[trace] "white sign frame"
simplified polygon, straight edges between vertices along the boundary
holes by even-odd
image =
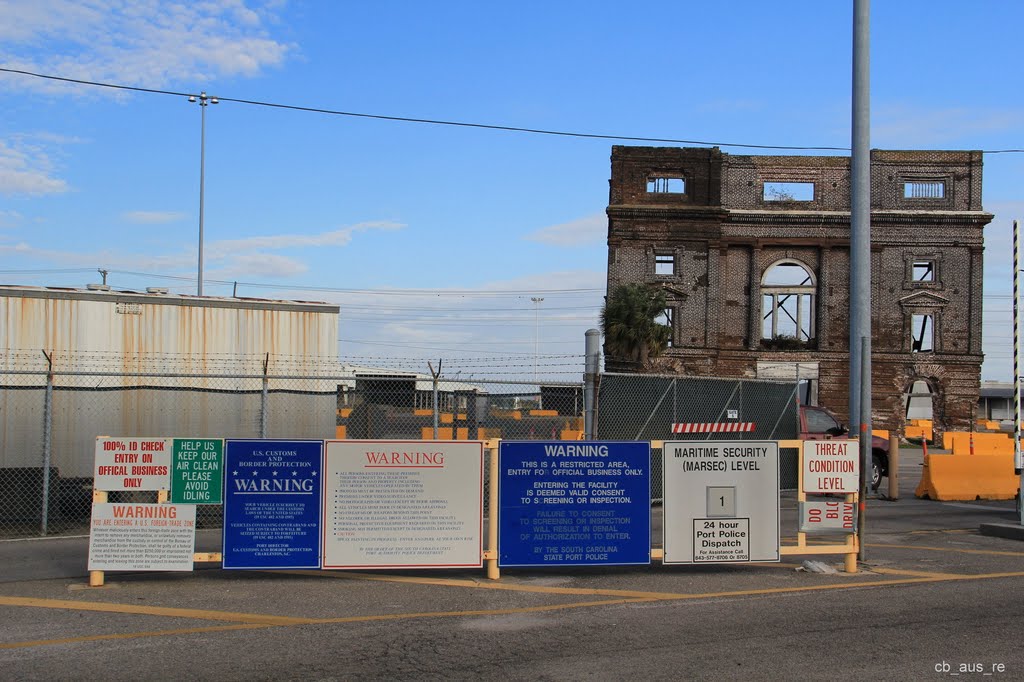
[[[860,478],[860,454],[858,441],[843,439],[829,439],[825,440],[810,440],[804,441],[801,461],[803,486],[803,493],[817,493],[854,494],[859,492]]]
[[[663,529],[663,564],[726,563],[768,563],[781,561],[779,444],[771,441],[666,441],[663,447],[664,520]],[[744,552],[723,553],[727,558],[716,558],[713,551],[702,549],[702,541],[732,542],[738,538],[742,541]],[[698,530],[708,531],[713,534],[698,538]],[[738,522],[736,528],[725,528],[726,523]],[[743,536],[730,534],[742,528]]]
[[[855,534],[857,527],[857,518],[856,503],[838,499],[826,500],[808,500],[799,502],[799,531],[807,533],[838,533]]]
[[[194,555],[197,505],[178,504],[94,503],[92,509],[87,569],[91,571],[192,571],[194,567]]]
[[[329,440],[325,442],[323,476],[322,569],[423,568],[479,568],[483,566],[483,497],[484,449],[481,441],[399,441]]]
[[[170,490],[173,438],[159,437],[113,437],[101,436],[96,438],[94,461],[94,489],[101,491],[149,491]]]

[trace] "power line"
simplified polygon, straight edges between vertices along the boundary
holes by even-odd
[[[228,97],[218,95],[219,102],[231,102],[254,106],[311,113],[397,122],[468,128],[587,139],[616,140],[635,142],[653,142],[686,145],[793,151],[849,151],[849,147],[831,146],[772,145],[766,144],[719,142],[656,137],[576,132],[503,125],[357,112]],[[37,73],[25,70],[0,67],[0,71],[61,82],[135,92],[183,97],[198,96],[198,94],[158,89],[138,87]],[[984,154],[1024,153],[1024,149],[1002,149],[998,150],[983,150]]]
[[[307,291],[369,295],[390,295],[401,296],[418,295],[441,296],[525,296],[536,293],[550,294],[599,293],[604,292],[604,288],[550,289],[522,290],[473,290],[451,289],[358,289],[301,285],[283,285],[264,283],[224,280],[204,279],[208,283],[242,286],[246,287],[298,291]],[[193,278],[189,277],[117,270],[110,269],[110,273],[158,279],[193,282]]]

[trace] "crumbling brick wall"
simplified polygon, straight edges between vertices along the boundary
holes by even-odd
[[[608,286],[642,281],[663,288],[673,312],[673,344],[655,366],[658,371],[729,377],[758,377],[769,367],[817,365],[817,400],[845,419],[849,390],[849,306],[850,158],[833,156],[732,156],[717,149],[633,147],[613,146],[608,212]],[[968,427],[980,388],[983,227],[993,218],[981,206],[982,155],[975,151],[873,151],[871,156],[872,218],[871,249],[873,420],[877,428],[903,429],[906,395],[915,381],[926,381],[933,392],[933,417],[939,429]],[[805,268],[813,282],[813,335],[799,348],[779,348],[763,339],[765,272],[779,261],[795,261]],[[911,325],[925,319],[932,331],[915,351],[919,330]],[[805,193],[788,195],[790,186]],[[927,280],[915,279],[928,269]]]

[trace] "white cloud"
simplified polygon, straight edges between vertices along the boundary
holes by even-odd
[[[23,216],[16,211],[10,210],[0,210],[0,228],[6,228],[15,226],[23,222]]]
[[[94,0],[86,5],[79,0],[0,0],[0,62],[7,67],[85,80],[111,81],[154,88],[181,81],[206,82],[221,76],[253,76],[268,68],[280,65],[296,47],[274,40],[263,25],[274,20],[270,4],[237,0],[208,0],[192,3],[170,3],[159,0]],[[50,92],[85,91],[68,84],[9,74],[1,74],[8,86]]]
[[[207,248],[212,257],[225,257],[240,251],[267,249],[286,249],[333,246],[342,247],[349,244],[356,233],[374,230],[384,230],[388,231],[403,229],[406,225],[387,221],[361,223],[332,231],[311,235],[289,234],[258,236],[239,239],[218,241],[208,245]]]
[[[204,244],[204,279],[240,279],[244,277],[258,280],[298,276],[308,271],[309,267],[299,259],[268,253],[268,250],[333,246],[345,247],[357,233],[372,230],[397,230],[405,226],[397,223],[382,221],[362,223],[337,230],[312,235],[286,234],[220,241]],[[101,266],[116,270],[159,273],[179,273],[185,271],[194,271],[197,259],[195,249],[190,245],[177,254],[154,256],[146,254],[120,253],[105,250],[93,252],[67,251],[39,248],[25,242],[17,245],[0,245],[0,254],[15,252],[47,262],[90,267]],[[148,216],[176,215],[145,212],[136,212]]]
[[[6,141],[0,139],[0,194],[11,196],[16,195],[39,196],[66,192],[69,188],[64,180],[52,175],[53,165],[45,151],[38,146],[28,143],[21,137]]]
[[[525,239],[556,246],[571,247],[602,242],[607,234],[607,218],[602,214],[596,214],[587,217],[543,228],[525,236]]]
[[[872,115],[871,141],[873,146],[883,148],[939,147],[988,134],[1021,129],[1024,125],[1024,114],[1018,111],[1008,110],[974,109],[963,107],[941,109],[920,107],[902,103],[877,106]]]
[[[211,270],[204,269],[204,278],[227,280],[248,278],[273,279],[292,277],[303,274],[309,270],[306,264],[296,259],[275,254],[257,253],[235,255],[229,258],[223,267]]]
[[[433,326],[418,326],[414,323],[388,323],[380,326],[380,338],[385,338],[394,343],[429,343],[434,345],[441,344],[465,343],[473,339],[475,335],[469,332],[451,329],[447,330]]]
[[[178,212],[162,211],[131,211],[122,213],[122,220],[130,223],[141,224],[162,224],[179,221],[185,218],[186,214]]]

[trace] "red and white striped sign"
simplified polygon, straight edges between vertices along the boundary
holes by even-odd
[[[755,422],[732,422],[730,423],[677,423],[672,425],[672,433],[678,434],[695,433],[720,433],[753,432],[755,429]]]

